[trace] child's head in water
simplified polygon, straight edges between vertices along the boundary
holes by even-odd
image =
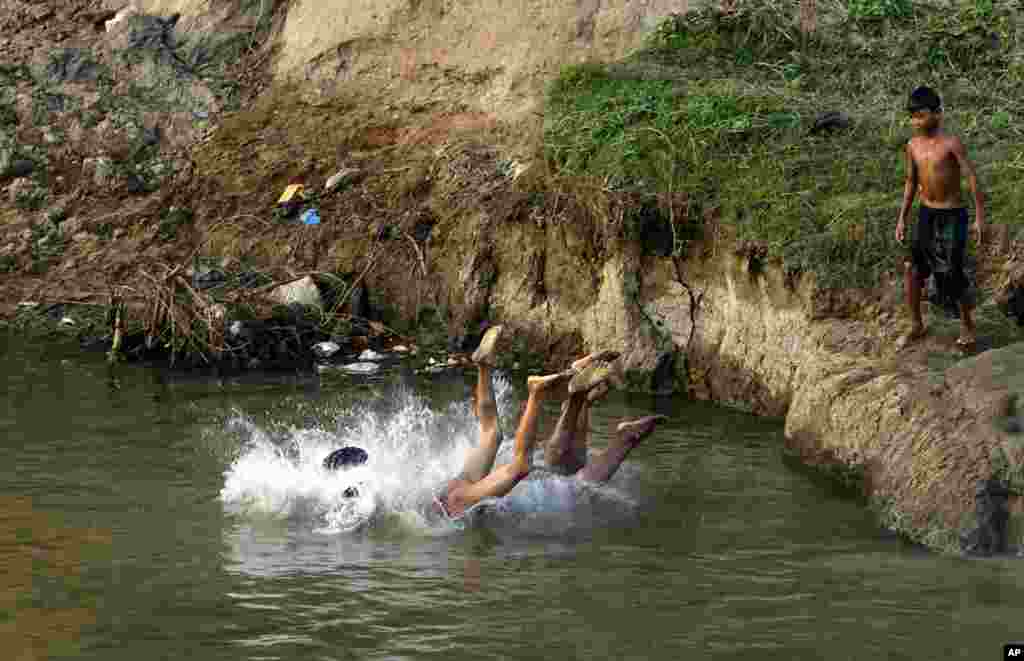
[[[368,454],[364,449],[353,446],[346,446],[332,452],[324,459],[323,464],[326,469],[331,470],[336,470],[342,468],[346,468],[363,464],[368,460]]]
[[[352,446],[347,446],[336,450],[331,453],[324,459],[323,464],[326,469],[332,471],[354,467],[366,463],[368,459],[368,454],[364,449]],[[356,487],[349,487],[344,491],[343,495],[348,498],[358,497],[359,493]]]
[[[907,106],[907,110],[910,114],[912,127],[917,131],[926,133],[932,133],[939,127],[942,111],[941,100],[938,94],[932,89],[926,86],[917,87],[910,95]]]

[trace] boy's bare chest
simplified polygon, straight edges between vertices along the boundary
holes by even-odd
[[[958,164],[949,144],[944,141],[937,141],[932,143],[925,143],[911,144],[911,154],[916,166],[921,170],[921,174],[929,178],[937,176],[957,174]]]

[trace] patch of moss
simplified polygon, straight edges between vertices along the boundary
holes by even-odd
[[[927,523],[923,526],[915,525],[911,522],[911,517],[898,508],[896,504],[892,499],[884,498],[872,498],[870,505],[871,509],[876,513],[882,526],[894,532],[910,543],[918,544],[939,553],[954,555],[960,553],[960,531],[954,529],[945,524],[935,516],[930,517]],[[964,521],[963,529],[967,527]]]

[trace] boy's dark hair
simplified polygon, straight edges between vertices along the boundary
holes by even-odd
[[[929,110],[935,112],[941,112],[941,101],[939,95],[932,89],[926,86],[920,86],[913,91],[910,95],[907,108],[911,112],[922,110]]]

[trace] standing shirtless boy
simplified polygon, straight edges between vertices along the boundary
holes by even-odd
[[[961,190],[961,173],[966,177],[974,198],[976,242],[980,245],[985,218],[984,198],[978,186],[976,172],[960,139],[943,131],[941,127],[942,112],[940,99],[935,91],[927,87],[920,87],[911,92],[908,107],[915,135],[906,146],[906,174],[904,194],[896,231],[896,240],[902,244],[906,231],[906,219],[912,208],[915,196],[919,191],[921,199],[918,222],[909,247],[909,252],[905,265],[905,292],[913,326],[904,341],[908,343],[923,337],[927,332],[921,316],[921,291],[928,276],[934,273],[939,290],[960,304],[961,332],[956,345],[963,349],[971,349],[977,340],[973,316],[974,294],[964,269],[968,231],[968,217]]]

